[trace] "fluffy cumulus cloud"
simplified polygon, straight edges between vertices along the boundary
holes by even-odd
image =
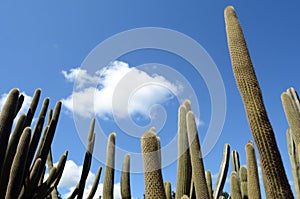
[[[24,101],[20,110],[17,116],[18,118],[20,114],[27,113],[28,110],[31,102],[32,101],[32,97],[28,95],[24,92],[20,93],[24,96]],[[1,95],[0,100],[0,112],[1,112],[3,105],[4,105],[8,95],[8,93],[5,93]]]
[[[62,194],[62,198],[68,198],[72,192],[74,190],[80,179],[81,174],[83,166],[81,165],[82,166],[77,165],[74,161],[70,160],[69,159],[66,163],[64,171],[58,187],[59,192],[63,193]],[[90,193],[95,176],[95,174],[90,171],[87,178],[83,198],[87,198],[88,194]],[[120,183],[116,183],[114,187],[114,198],[119,199],[121,199],[120,187]],[[102,197],[103,184],[99,184],[96,192],[94,198],[99,198],[100,194]],[[68,190],[64,192],[61,191],[64,190]]]
[[[75,83],[74,91],[71,95],[62,100],[65,107],[70,111],[82,117],[89,117],[93,115],[96,115],[104,119],[106,119],[114,114],[114,116],[123,117],[137,113],[146,116],[153,105],[164,103],[171,99],[180,92],[182,88],[181,85],[172,83],[162,76],[156,74],[150,75],[143,71],[133,67],[129,67],[127,63],[119,61],[115,61],[108,66],[100,70],[93,74],[89,74],[87,70],[77,68],[61,72],[67,81]]]

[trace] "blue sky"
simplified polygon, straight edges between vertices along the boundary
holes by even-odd
[[[85,80],[84,87],[92,87],[99,77],[81,73],[81,79],[73,76],[93,49],[99,44],[114,35],[127,30],[146,27],[157,27],[170,29],[184,34],[196,41],[206,50],[216,65],[223,80],[226,96],[226,116],[224,126],[215,146],[204,159],[206,169],[210,169],[213,174],[217,174],[222,157],[223,145],[230,142],[231,148],[239,151],[242,165],[246,163],[244,145],[252,139],[240,96],[233,77],[226,38],[223,11],[227,5],[234,5],[242,25],[270,119],[273,126],[288,176],[292,181],[286,144],[285,133],[288,126],[280,100],[280,94],[291,86],[300,91],[300,84],[298,75],[300,63],[299,54],[300,37],[299,10],[300,3],[296,0],[285,3],[270,1],[230,1],[226,2],[208,1],[190,1],[186,3],[179,1],[133,1],[75,1],[53,1],[49,2],[33,1],[20,2],[4,1],[0,2],[0,58],[1,66],[0,93],[5,94],[12,88],[16,87],[31,97],[36,88],[42,88],[42,97],[50,96],[52,108],[57,100],[64,100],[65,104],[60,119],[53,145],[54,162],[68,148],[69,153],[70,167],[77,171],[83,163],[85,147],[80,138],[85,142],[84,134],[76,128],[71,106],[67,106],[74,87],[74,80]],[[96,86],[97,91],[106,88],[109,94],[122,74],[137,66],[148,64],[159,68],[161,64],[177,71],[189,82],[196,94],[200,108],[199,129],[200,140],[203,140],[210,123],[212,105],[208,88],[203,78],[194,70],[192,65],[177,55],[157,49],[145,49],[130,52],[119,57],[115,63],[115,70],[107,70],[107,77],[114,77]],[[157,75],[156,79],[150,74],[136,70],[133,74],[142,77],[148,81],[157,83],[165,89],[153,86],[137,92],[129,112],[134,122],[142,126],[149,124],[148,108],[157,103],[164,107],[167,118],[159,134],[163,146],[167,146],[177,134],[177,109],[179,105],[180,85],[172,75],[166,79],[165,74]],[[106,92],[97,92],[104,99],[94,100],[95,111],[98,123],[106,136],[112,131],[117,132],[116,145],[127,152],[140,153],[139,131],[124,133],[111,115],[109,102],[113,99]],[[143,174],[133,174],[131,180],[133,197],[143,197]],[[93,151],[100,156],[93,159],[91,172],[95,173],[101,164],[101,154],[105,156],[105,142],[100,141]],[[163,169],[164,181],[171,181],[174,191],[176,182],[176,162]],[[81,114],[90,107],[83,103]],[[115,183],[120,181],[120,173],[116,172]],[[156,113],[156,121],[160,121],[161,112]],[[123,109],[117,106],[116,111],[122,115]],[[96,137],[100,137],[101,133],[96,131]],[[120,42],[119,48],[127,44]],[[122,163],[122,157],[118,157],[118,162]],[[154,109],[153,114],[162,109]],[[94,66],[100,69],[105,66]],[[60,192],[68,192],[65,188]],[[85,119],[92,115],[85,115]],[[170,89],[176,92],[171,94]]]

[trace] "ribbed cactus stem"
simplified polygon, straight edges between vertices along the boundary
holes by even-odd
[[[169,182],[164,182],[164,187],[166,195],[166,199],[172,199],[172,194],[171,183]]]
[[[225,183],[228,171],[230,155],[230,146],[229,144],[225,144],[224,146],[223,155],[222,161],[220,167],[217,181],[216,186],[214,192],[214,199],[218,199],[219,197],[223,192],[223,190]]]
[[[26,162],[29,146],[31,134],[31,129],[29,128],[25,128],[19,141],[18,146],[14,160],[13,160],[8,184],[5,198],[8,199],[14,199],[18,198],[22,188],[23,179],[25,175],[25,166],[24,162]]]
[[[248,195],[247,180],[247,168],[245,166],[241,166],[240,169],[239,173],[240,185],[242,197],[244,199],[248,199]]]
[[[232,152],[232,170],[238,173],[240,168],[240,164],[239,155],[238,151],[234,150]]]
[[[242,199],[242,196],[240,186],[239,178],[236,172],[234,171],[232,171],[230,178],[230,194],[232,199]]]
[[[259,180],[258,168],[256,158],[254,147],[254,145],[251,141],[247,143],[245,147],[246,153],[247,171],[247,177],[248,183],[247,181],[248,197],[250,198],[259,199],[261,198],[261,194]]]
[[[101,174],[102,168],[103,167],[99,167],[95,178],[90,192],[88,196],[87,195],[87,199],[93,199],[97,189],[99,182]]]
[[[160,147],[155,133],[152,129],[143,134],[141,141],[142,154],[143,158],[144,172],[145,194],[145,198],[147,199],[158,198],[162,199],[166,199],[166,196],[163,183],[163,179],[161,171],[160,152]]]
[[[126,154],[124,158],[124,161],[122,169],[121,180],[121,193],[122,199],[131,199],[131,195],[130,180],[130,155],[128,154]]]
[[[263,100],[261,92],[250,57],[242,30],[236,14],[234,8],[229,5],[225,10],[225,16],[226,28],[229,50],[230,52],[233,70],[239,90],[243,100],[246,112],[252,133],[259,152],[262,168],[266,178],[267,186],[266,188],[270,190],[270,197],[279,199],[282,198],[286,199],[293,198],[292,192],[285,172],[280,153],[277,146],[274,133],[264,106]]]
[[[181,105],[179,108],[178,113],[178,164],[177,173],[176,194],[176,199],[180,199],[183,195],[189,195],[191,182],[192,175],[192,171],[190,155],[188,139],[186,121],[186,110],[185,106]]]
[[[115,133],[111,133],[109,136],[108,140],[107,151],[106,162],[106,166],[104,175],[103,194],[103,199],[113,199],[114,182],[115,162],[115,141],[116,135]]]
[[[289,88],[285,93],[284,91],[281,95],[281,98],[285,114],[292,132],[293,138],[296,144],[300,143],[300,110],[299,99],[297,94],[294,88]]]
[[[2,108],[0,115],[0,175],[1,175],[5,157],[8,143],[11,130],[18,102],[19,96],[19,90],[17,89],[12,89],[9,93],[6,100],[4,105]]]
[[[208,169],[205,173],[207,185],[209,197],[209,199],[213,199],[213,193],[212,184],[212,180],[211,171],[209,170]]]
[[[188,139],[189,141],[191,158],[192,170],[192,177],[195,188],[196,198],[209,198],[209,197],[205,176],[205,172],[202,155],[200,145],[197,128],[194,115],[192,111],[189,111],[186,116],[187,124]]]

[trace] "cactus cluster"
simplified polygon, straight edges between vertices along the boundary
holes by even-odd
[[[224,12],[228,44],[234,76],[243,101],[254,142],[250,141],[245,145],[246,165],[240,165],[239,152],[235,150],[230,153],[230,144],[225,144],[217,180],[213,186],[211,170],[205,169],[195,117],[189,100],[185,100],[178,109],[178,153],[176,191],[175,199],[224,199],[223,190],[226,179],[230,178],[230,198],[235,199],[261,199],[261,194],[257,160],[255,152],[256,146],[259,156],[265,193],[268,199],[285,199],[294,198],[288,181],[272,127],[265,108],[261,92],[238,18],[233,7],[228,6]],[[16,89],[12,89],[9,93],[0,114],[0,198],[11,199],[36,199],[40,198],[55,199],[59,198],[57,187],[62,176],[67,159],[68,150],[62,154],[56,167],[53,163],[51,148],[59,118],[62,104],[59,100],[54,109],[48,109],[50,98],[45,98],[35,124],[33,126],[33,120],[41,94],[41,89],[36,89],[28,112],[17,117],[24,101],[24,96]],[[160,139],[155,132],[155,128],[151,128],[141,136],[141,148],[143,160],[144,172],[145,199],[169,199],[174,198],[171,183],[163,180],[162,167],[162,159]],[[296,197],[300,199],[300,104],[298,95],[294,88],[290,88],[280,96],[289,126],[286,132],[287,142],[295,188]],[[115,155],[116,133],[112,132],[108,137],[106,161],[102,199],[113,199],[115,174]],[[88,136],[88,142],[83,162],[83,168],[79,182],[68,198],[83,198],[87,178],[90,170],[95,141],[95,119],[92,119]],[[130,172],[130,154],[125,154],[121,177],[121,195],[123,199],[131,199]],[[94,198],[101,177],[102,167],[99,167],[91,190],[86,198],[90,199]],[[230,162],[231,153],[232,170],[227,178]],[[44,180],[47,167],[49,176]],[[45,120],[48,111],[48,120]]]

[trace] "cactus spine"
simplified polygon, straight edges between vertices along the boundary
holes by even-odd
[[[230,152],[230,146],[229,144],[225,144],[224,147],[222,163],[221,163],[217,181],[215,190],[214,191],[214,199],[218,199],[221,194],[222,194],[228,171],[229,164]]]
[[[186,109],[184,105],[179,106],[178,115],[178,165],[177,174],[176,195],[176,199],[180,199],[183,195],[188,195],[190,191],[191,182],[192,174],[191,162],[190,155],[188,139],[186,121]]]
[[[151,130],[144,133],[141,139],[141,144],[143,160],[144,170],[145,195],[145,198],[148,199],[155,198],[166,199],[166,195],[165,193],[162,175],[161,171],[160,148],[157,137],[154,131],[154,129],[151,129]]]
[[[259,199],[261,198],[261,194],[259,180],[258,170],[255,152],[254,148],[254,144],[252,142],[248,142],[245,147],[246,153],[247,171],[247,181],[248,197],[251,198],[255,199]]]
[[[250,57],[243,34],[243,33],[234,9],[229,5],[225,10],[225,17],[227,38],[232,64],[234,75],[243,100],[251,130],[260,155],[262,170],[266,178],[266,189],[269,190],[269,197],[278,199],[283,198],[293,198],[292,192],[288,181],[277,145],[272,127],[269,120],[265,109],[261,92]]]
[[[122,169],[121,180],[121,193],[122,199],[131,199],[130,179],[130,155],[128,154],[126,154],[124,158],[124,161]]]
[[[115,158],[115,140],[116,134],[114,133],[112,133],[109,135],[107,148],[106,165],[104,177],[103,192],[103,199],[113,199],[114,180],[114,176]]]
[[[186,116],[187,124],[188,137],[190,148],[191,157],[192,169],[192,177],[195,188],[196,198],[209,198],[208,190],[205,177],[205,172],[204,167],[200,145],[196,124],[193,112],[189,111]]]

